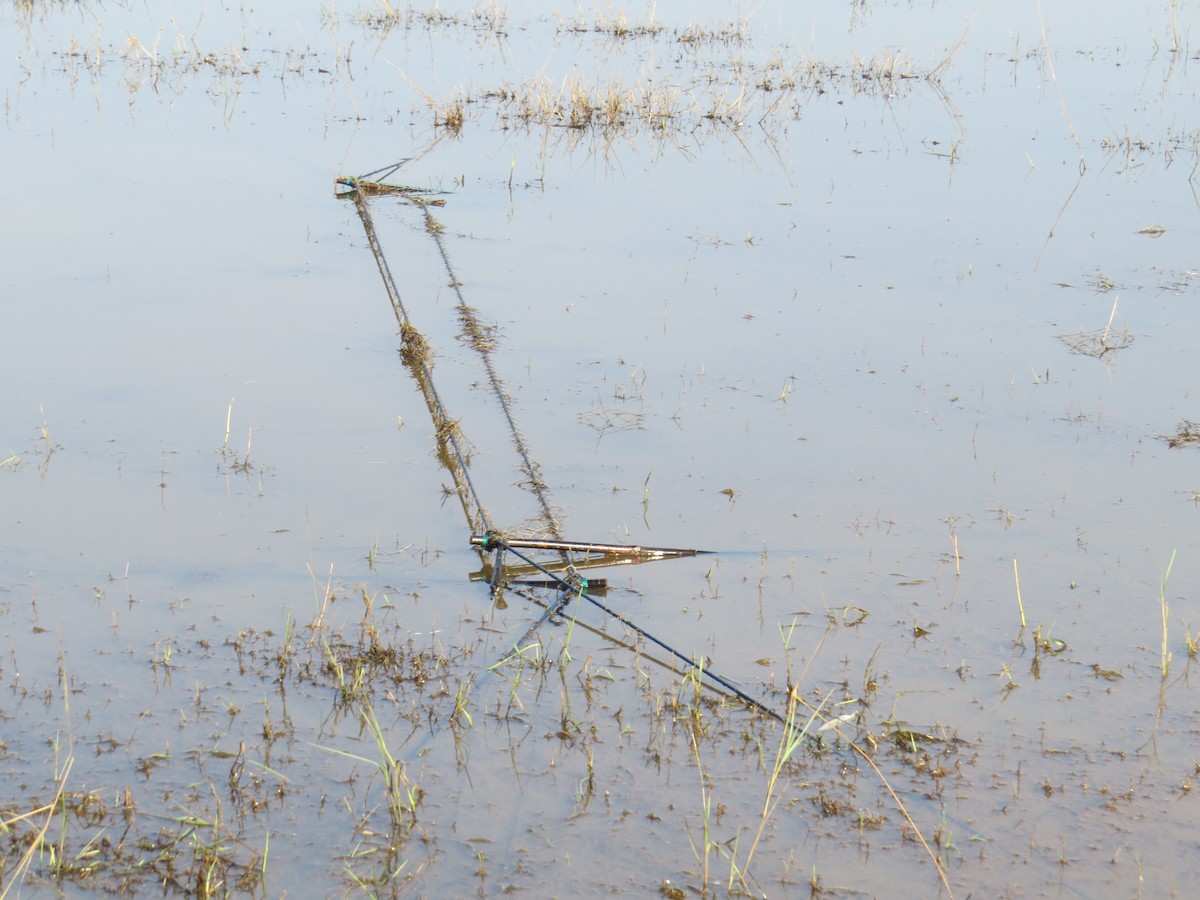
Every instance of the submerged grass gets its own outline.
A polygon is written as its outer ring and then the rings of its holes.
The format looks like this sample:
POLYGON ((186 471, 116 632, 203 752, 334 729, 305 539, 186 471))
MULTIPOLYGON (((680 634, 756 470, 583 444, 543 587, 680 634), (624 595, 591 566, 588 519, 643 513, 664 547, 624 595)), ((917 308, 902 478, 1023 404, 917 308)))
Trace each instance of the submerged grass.
MULTIPOLYGON (((668 808, 695 804, 677 838, 695 859, 694 874, 681 881, 671 872, 669 890, 767 894, 769 881, 800 875, 825 888, 841 879, 784 844, 811 817, 863 844, 912 841, 933 863, 944 893, 953 897, 952 866, 961 864, 972 827, 947 813, 947 782, 970 793, 958 739, 940 725, 915 726, 870 712, 887 677, 877 648, 859 676, 810 688, 821 645, 831 636, 858 634, 865 623, 833 615, 801 668, 791 661, 798 637, 808 632, 802 618, 778 624, 784 722, 778 725, 703 687, 703 668, 671 676, 665 687, 643 655, 610 645, 602 664, 590 633, 572 615, 548 626, 559 650, 534 641, 497 663, 491 684, 476 680, 487 658, 470 645, 417 644, 402 623, 416 607, 399 606, 384 592, 336 582, 331 575, 315 584, 319 595, 305 626, 286 615, 277 634, 241 633, 224 650, 246 681, 228 695, 240 705, 265 683, 273 693, 260 721, 223 702, 207 713, 204 685, 179 689, 194 696, 191 731, 177 742, 196 746, 215 718, 229 719, 229 733, 214 750, 164 751, 140 773, 132 765, 115 801, 82 785, 74 790, 70 756, 57 768, 52 800, 5 807, 4 885, 14 895, 18 885, 53 881, 67 890, 143 891, 153 884, 171 895, 212 896, 276 890, 296 849, 279 837, 314 815, 328 839, 324 870, 348 887, 390 897, 432 875, 426 887, 453 885, 438 859, 461 860, 454 831, 438 819, 484 783, 499 791, 505 769, 477 752, 486 745, 524 770, 545 765, 572 791, 565 820, 582 829, 584 816, 603 823, 613 807, 637 809, 638 799, 619 793, 617 784, 632 754, 642 754, 648 773, 663 772, 661 787, 639 799, 647 816, 662 817, 668 808), (698 799, 683 802, 670 772, 683 764, 697 775, 698 799), (291 718, 297 700, 316 711, 316 732, 291 718), (863 775, 879 788, 875 801, 861 801, 863 775), (923 821, 915 809, 940 804, 937 821, 923 821), (164 787, 183 784, 168 804, 155 799, 164 787), (642 712, 628 704, 631 691, 647 698, 642 712)), ((514 877, 511 862, 493 847, 485 852, 488 887, 514 877)), ((205 677, 189 647, 175 639, 171 670, 205 677)), ((1033 654, 1054 654, 1060 645, 1037 627, 1033 654)), ((1158 594, 1165 616, 1169 564, 1158 594)), ((558 814, 547 809, 545 827, 558 828, 558 814)))
MULTIPOLYGON (((55 773, 56 792, 50 803, 24 813, 9 813, 0 811, 4 818, 0 825, 0 831, 11 840, 19 827, 27 821, 34 822, 34 829, 28 836, 18 839, 27 846, 10 873, 6 873, 7 877, 0 895, 0 900, 7 898, 14 888, 18 889, 36 856, 50 856, 49 869, 61 871, 65 840, 65 833, 57 847, 46 843, 45 839, 56 814, 65 814, 66 809, 62 802, 67 783, 74 761, 73 757, 68 757, 61 769, 55 773)), ((1 874, 6 867, 0 867, 1 874)))
MULTIPOLYGON (((351 705, 375 746, 377 756, 371 759, 332 747, 321 748, 338 755, 374 766, 383 778, 393 839, 402 843, 416 824, 423 791, 408 778, 406 765, 394 756, 389 747, 389 739, 379 721, 367 687, 369 680, 365 674, 366 664, 364 657, 353 661, 348 665, 354 674, 347 676, 347 667, 328 643, 323 640, 322 648, 328 660, 328 664, 338 683, 340 701, 351 705)), ((371 653, 377 652, 377 646, 373 640, 371 653)))
POLYGON ((1179 449, 1193 447, 1200 447, 1200 424, 1186 419, 1181 420, 1173 434, 1160 436, 1160 439, 1166 442, 1171 449, 1179 449))
MULTIPOLYGON (((586 141, 600 148, 618 139, 645 136, 683 146, 711 134, 735 134, 750 126, 766 129, 773 141, 786 123, 798 119, 810 99, 833 93, 894 101, 906 95, 913 84, 930 83, 938 93, 937 83, 962 42, 951 48, 936 67, 922 69, 897 51, 833 61, 799 55, 790 47, 753 56, 747 20, 717 26, 696 24, 672 29, 651 16, 644 22, 633 22, 625 12, 559 20, 560 33, 585 41, 600 36, 620 44, 659 45, 674 66, 666 68, 650 65, 636 76, 609 74, 607 66, 589 67, 589 75, 552 76, 540 71, 531 76, 502 79, 468 88, 456 87, 449 96, 438 97, 417 84, 407 73, 400 73, 432 115, 434 130, 457 138, 488 109, 495 114, 488 126, 521 131, 562 129, 569 147, 586 141)), ((382 11, 361 16, 360 24, 385 34, 397 28, 470 28, 505 42, 507 18, 490 7, 467 14, 398 9, 385 4, 382 11)))
MULTIPOLYGON (((287 694, 324 685, 334 721, 355 721, 375 749, 374 758, 329 745, 326 752, 369 765, 382 776, 389 826, 383 830, 372 827, 371 807, 362 808, 352 825, 361 836, 346 856, 347 881, 381 891, 409 869, 399 856, 416 823, 424 791, 408 778, 406 764, 392 752, 389 732, 376 713, 377 696, 412 684, 418 692, 438 676, 438 652, 398 644, 395 634, 385 634, 376 612, 377 597, 358 587, 365 609, 359 622, 333 630, 326 619, 337 598, 331 572, 304 643, 297 643, 295 623, 289 613, 277 645, 245 631, 227 644, 243 674, 276 686, 281 717, 265 701, 262 725, 245 720, 235 702, 222 707, 230 730, 242 734, 236 752, 215 748, 145 753, 132 760, 116 805, 105 801, 106 790, 72 790, 69 785, 79 768, 67 738, 54 744, 62 758, 53 775, 54 794, 49 802, 10 800, 0 805, 0 896, 17 895, 23 885, 53 884, 56 890, 140 893, 152 886, 166 894, 204 898, 265 893, 270 870, 273 806, 282 812, 288 798, 316 803, 317 797, 303 785, 309 776, 296 773, 293 753, 272 764, 272 748, 277 742, 294 743, 296 726, 287 711, 287 694), (177 771, 190 760, 197 766, 192 778, 177 771), (159 790, 182 775, 185 782, 178 790, 159 790), (213 765, 229 768, 226 776, 209 774, 213 765)), ((201 729, 213 716, 204 699, 207 690, 195 684, 191 717, 183 714, 182 730, 192 717, 201 729)), ((157 680, 163 667, 177 668, 165 649, 177 641, 160 641, 148 663, 157 680)), ((63 674, 63 719, 71 719, 71 680, 63 674)), ((171 680, 160 680, 158 690, 170 695, 171 680)), ((121 777, 119 768, 109 770, 106 781, 121 777)), ((318 772, 323 766, 311 759, 303 764, 318 772)), ((440 694, 430 699, 431 708, 441 707, 440 694)), ((256 689, 248 683, 237 696, 256 689)), ((385 614, 392 609, 383 597, 385 614)), ((335 864, 336 850, 326 862, 335 864)))
MULTIPOLYGON (((507 83, 479 89, 469 101, 494 108, 501 127, 523 129, 562 129, 608 140, 640 133, 671 139, 703 137, 701 126, 716 126, 735 132, 748 125, 769 126, 797 118, 810 97, 841 89, 852 94, 893 97, 908 90, 907 84, 932 77, 894 55, 839 64, 812 59, 788 64, 781 55, 761 64, 740 59, 729 67, 726 77, 698 76, 693 83, 675 76, 650 74, 630 84, 618 77, 566 77, 558 81, 541 75, 516 85, 507 83)), ((446 116, 445 110, 462 101, 458 99, 434 105, 436 122, 446 116)))
POLYGON ((786 767, 795 757, 810 736, 813 724, 822 718, 824 708, 830 699, 829 694, 822 698, 817 706, 810 711, 802 725, 798 725, 801 706, 808 707, 802 700, 798 684, 789 690, 785 718, 780 739, 766 784, 762 809, 758 824, 744 858, 739 861, 736 851, 731 854, 729 878, 727 889, 732 890, 736 887, 748 893, 751 867, 767 826, 783 798, 782 783, 786 767))

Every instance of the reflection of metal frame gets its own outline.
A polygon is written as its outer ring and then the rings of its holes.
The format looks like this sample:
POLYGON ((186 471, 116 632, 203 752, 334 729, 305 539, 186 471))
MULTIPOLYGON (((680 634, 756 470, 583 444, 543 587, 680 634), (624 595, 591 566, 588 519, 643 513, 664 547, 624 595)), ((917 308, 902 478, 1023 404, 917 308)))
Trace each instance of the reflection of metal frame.
POLYGON ((546 579, 527 582, 522 593, 529 597, 532 591, 543 586, 555 589, 559 594, 515 646, 522 643, 574 598, 581 598, 666 652, 703 679, 708 679, 760 712, 786 723, 787 719, 699 661, 685 655, 594 596, 607 590, 607 585, 582 578, 577 570, 695 556, 705 551, 565 541, 560 538, 537 468, 511 415, 506 394, 491 363, 487 345, 481 339, 475 342, 508 423, 527 476, 541 507, 549 539, 511 538, 494 529, 470 477, 468 448, 455 420, 450 418, 434 386, 429 363, 429 349, 421 334, 410 321, 381 248, 366 196, 380 194, 394 196, 420 207, 425 217, 426 229, 437 245, 459 301, 459 309, 468 331, 480 332, 480 326, 462 294, 441 239, 441 228, 427 208, 437 203, 415 195, 418 190, 380 183, 402 166, 403 162, 360 178, 338 178, 337 185, 348 190, 335 193, 354 202, 402 332, 402 357, 420 388, 435 426, 439 460, 452 476, 472 533, 470 541, 481 557, 482 569, 470 575, 472 581, 489 581, 493 599, 499 606, 508 579, 542 574, 546 579), (525 555, 529 549, 555 552, 560 560, 543 564, 525 555), (510 552, 524 565, 505 566, 504 559, 510 552))
MULTIPOLYGON (((401 357, 421 392, 433 421, 439 460, 451 475, 455 485, 454 493, 458 496, 470 526, 474 529, 485 528, 489 520, 470 479, 468 471, 469 453, 456 421, 448 415, 432 380, 428 345, 418 329, 412 323, 403 304, 380 244, 366 198, 367 194, 389 193, 412 200, 410 189, 384 185, 362 178, 339 178, 336 183, 349 189, 336 195, 340 199, 353 199, 401 331, 401 357)), ((399 164, 385 172, 384 177, 399 168, 399 164)))

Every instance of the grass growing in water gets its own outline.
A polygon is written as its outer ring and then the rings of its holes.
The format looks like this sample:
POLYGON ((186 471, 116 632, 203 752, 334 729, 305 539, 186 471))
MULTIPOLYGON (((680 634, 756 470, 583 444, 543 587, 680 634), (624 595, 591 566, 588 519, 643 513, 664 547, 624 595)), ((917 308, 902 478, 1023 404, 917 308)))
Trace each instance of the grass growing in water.
POLYGON ((1166 597, 1166 588, 1174 563, 1177 551, 1173 550, 1166 569, 1160 578, 1159 595, 1161 618, 1161 672, 1163 680, 1168 677, 1170 668, 1171 658, 1169 647, 1168 623, 1169 609, 1166 597))
POLYGON ((794 758, 809 736, 811 727, 820 717, 829 699, 827 694, 805 719, 802 726, 798 725, 803 705, 798 684, 789 690, 787 708, 781 736, 766 786, 762 810, 758 825, 745 857, 739 864, 735 853, 731 856, 728 889, 732 891, 735 887, 743 891, 751 891, 748 881, 754 856, 759 846, 768 823, 777 810, 783 797, 782 782, 785 768, 794 758))

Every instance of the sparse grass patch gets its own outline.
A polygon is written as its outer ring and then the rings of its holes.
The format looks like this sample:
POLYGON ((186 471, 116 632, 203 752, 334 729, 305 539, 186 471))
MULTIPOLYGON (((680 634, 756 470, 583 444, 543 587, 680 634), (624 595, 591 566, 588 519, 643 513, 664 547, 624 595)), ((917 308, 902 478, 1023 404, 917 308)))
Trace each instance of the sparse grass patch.
POLYGON ((1108 321, 1104 328, 1088 331, 1081 331, 1077 334, 1062 334, 1057 336, 1073 353, 1102 360, 1109 358, 1119 351, 1128 348, 1133 342, 1133 337, 1126 328, 1119 331, 1112 328, 1119 300, 1119 295, 1114 301, 1108 321))
MULTIPOLYGON (((696 139, 698 125, 717 125, 736 132, 748 124, 773 125, 798 117, 808 98, 836 90, 893 100, 908 89, 908 84, 931 76, 914 68, 899 52, 836 63, 811 58, 788 62, 795 54, 778 52, 762 62, 744 58, 736 49, 746 37, 744 24, 713 30, 693 26, 670 37, 691 52, 700 46, 721 46, 730 54, 729 60, 692 60, 699 71, 684 79, 651 73, 631 83, 619 76, 568 77, 558 80, 540 75, 518 84, 505 83, 439 102, 418 88, 425 104, 435 111, 435 125, 458 137, 465 122, 464 106, 475 102, 493 107, 500 127, 516 129, 561 128, 578 138, 587 136, 605 141, 642 134, 675 139, 696 139)), ((633 26, 619 15, 612 20, 578 21, 563 27, 568 32, 606 34, 619 39, 666 40, 666 30, 654 25, 633 26)))
POLYGON ((506 87, 491 95, 500 99, 498 112, 501 122, 510 126, 531 127, 559 127, 581 131, 590 130, 610 137, 638 124, 663 129, 680 117, 689 102, 678 89, 668 84, 627 86, 618 81, 592 82, 574 78, 558 83, 539 77, 519 87, 506 87))
POLYGON ((1180 449, 1192 447, 1200 447, 1200 424, 1183 418, 1177 426, 1175 433, 1168 435, 1160 435, 1159 438, 1167 443, 1171 449, 1180 449))
POLYGON ((507 10, 496 0, 490 0, 477 4, 468 12, 459 13, 443 11, 436 2, 431 8, 418 10, 407 4, 402 8, 386 0, 382 0, 379 11, 355 13, 354 19, 363 26, 386 33, 396 29, 427 28, 464 28, 497 37, 504 37, 507 24, 507 10))
POLYGON ((559 21, 558 30, 578 34, 594 33, 607 36, 616 40, 624 40, 645 37, 655 37, 664 32, 666 26, 651 17, 648 21, 640 23, 631 21, 626 12, 607 14, 598 14, 593 20, 588 20, 582 15, 570 22, 559 21))
POLYGON ((453 137, 460 137, 466 119, 466 101, 458 97, 435 109, 434 127, 443 129, 453 137))

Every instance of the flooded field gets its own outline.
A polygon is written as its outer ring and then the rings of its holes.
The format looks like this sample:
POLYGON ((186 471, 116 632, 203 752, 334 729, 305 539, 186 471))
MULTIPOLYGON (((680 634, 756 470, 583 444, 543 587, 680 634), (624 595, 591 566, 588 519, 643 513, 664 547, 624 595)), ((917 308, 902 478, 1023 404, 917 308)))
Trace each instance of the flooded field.
POLYGON ((1200 126, 1197 9, 1163 0, 1104 12, 1082 3, 983 6, 909 2, 632 4, 354 3, 275 12, 243 4, 14 0, 0 6, 3 60, 5 390, 0 395, 0 624, 0 895, 366 896, 1185 897, 1197 881, 1200 606, 1200 400, 1191 337, 1200 332, 1200 126))

